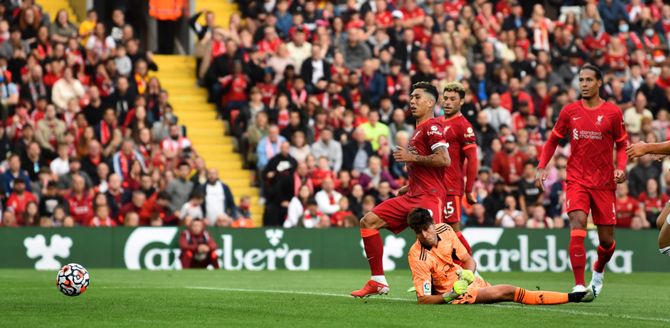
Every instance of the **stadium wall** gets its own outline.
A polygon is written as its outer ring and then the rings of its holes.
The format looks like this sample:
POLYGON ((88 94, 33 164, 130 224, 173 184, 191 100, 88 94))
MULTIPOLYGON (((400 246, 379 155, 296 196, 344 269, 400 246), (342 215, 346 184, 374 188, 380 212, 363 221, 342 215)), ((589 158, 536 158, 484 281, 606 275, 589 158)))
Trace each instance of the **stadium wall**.
MULTIPOLYGON (((161 227, 119 228, 114 229, 96 228, 58 228, 0 229, 0 268, 33 268, 43 270, 56 270, 66 263, 76 262, 91 268, 115 268, 165 270, 180 269, 178 241, 181 227, 161 227)), ((359 229, 246 229, 208 228, 218 245, 219 262, 224 270, 257 270, 368 269, 359 229)), ((568 257, 569 230, 546 230, 483 228, 471 228, 463 231, 472 246, 473 256, 478 263, 478 269, 483 272, 512 271, 541 272, 561 272, 571 270, 568 257)), ((609 272, 629 273, 636 272, 669 272, 670 262, 657 251, 657 231, 645 230, 615 230, 617 249, 608 267, 609 272)), ((408 269, 407 252, 415 241, 413 233, 407 230, 396 236, 386 231, 381 231, 385 246, 384 264, 385 270, 408 269)), ((586 242, 587 268, 597 259, 598 233, 593 230, 588 232, 586 242)))

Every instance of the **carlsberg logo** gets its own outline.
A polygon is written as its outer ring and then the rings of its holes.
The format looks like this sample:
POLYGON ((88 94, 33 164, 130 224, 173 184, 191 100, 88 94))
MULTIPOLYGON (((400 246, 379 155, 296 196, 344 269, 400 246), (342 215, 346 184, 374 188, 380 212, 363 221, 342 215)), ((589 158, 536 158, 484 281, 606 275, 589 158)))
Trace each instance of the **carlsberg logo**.
MULTIPOLYGON (((251 249, 246 252, 242 249, 234 249, 232 235, 226 234, 221 235, 221 242, 216 243, 224 247, 216 250, 219 257, 219 266, 226 270, 239 270, 243 269, 252 270, 277 270, 277 262, 282 260, 286 269, 294 271, 309 271, 311 250, 307 249, 291 249, 287 243, 280 243, 283 236, 283 230, 277 229, 268 229, 266 234, 269 244, 267 249, 251 249)), ((129 236, 124 249, 124 259, 127 268, 137 270, 143 267, 152 270, 161 270, 182 269, 179 257, 181 253, 180 248, 171 248, 170 245, 177 236, 178 228, 174 227, 163 227, 161 228, 138 228, 129 236)))
MULTIPOLYGON (((557 249, 555 235, 545 235, 546 247, 530 250, 529 245, 529 236, 524 234, 517 235, 518 247, 507 249, 497 246, 504 232, 504 228, 479 228, 463 230, 463 234, 473 248, 478 244, 477 250, 473 252, 472 258, 477 262, 477 269, 486 272, 512 271, 513 267, 526 272, 562 272, 571 270, 568 249, 557 249)), ((607 266, 608 270, 617 273, 632 273, 632 267, 633 251, 623 250, 616 250, 607 266)), ((590 268, 597 259, 597 250, 586 251, 587 262, 586 267, 590 268)), ((590 241, 595 248, 599 245, 597 232, 592 230, 588 234, 587 244, 590 241)))

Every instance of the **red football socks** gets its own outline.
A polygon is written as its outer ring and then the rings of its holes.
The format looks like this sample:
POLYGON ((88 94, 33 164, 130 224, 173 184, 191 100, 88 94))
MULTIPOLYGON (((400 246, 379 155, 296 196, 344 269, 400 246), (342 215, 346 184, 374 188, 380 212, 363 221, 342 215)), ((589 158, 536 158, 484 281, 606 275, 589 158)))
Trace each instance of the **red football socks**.
POLYGON ((372 276, 384 276, 383 263, 383 256, 384 248, 382 240, 378 230, 371 229, 361 229, 361 233, 363 240, 364 244, 364 248, 371 270, 372 276))
POLYGON ((466 249, 469 255, 472 255, 471 247, 463 235, 461 231, 460 231, 456 233, 456 234, 459 240, 463 245, 466 249))
POLYGON ((599 273, 603 273, 605 266, 610 260, 615 250, 616 245, 614 241, 612 245, 609 249, 606 250, 600 246, 599 246, 597 250, 598 258, 594 266, 594 270, 599 273))
POLYGON ((584 275, 586 260, 584 242, 586 235, 586 230, 571 230, 571 238, 569 248, 570 261, 572 266, 574 276, 576 285, 586 286, 585 284, 584 275))

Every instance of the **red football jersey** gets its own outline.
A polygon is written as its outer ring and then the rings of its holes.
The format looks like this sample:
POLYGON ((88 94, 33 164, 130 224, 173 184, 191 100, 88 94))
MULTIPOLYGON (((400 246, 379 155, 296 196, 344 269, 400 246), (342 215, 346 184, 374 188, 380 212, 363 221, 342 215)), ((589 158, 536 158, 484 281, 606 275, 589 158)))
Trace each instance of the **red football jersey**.
POLYGON ((393 26, 393 22, 392 13, 388 11, 384 11, 383 13, 377 13, 376 16, 376 22, 382 26, 384 28, 388 28, 392 26, 393 26))
POLYGON ((653 197, 647 196, 646 192, 642 192, 638 197, 638 201, 644 204, 645 211, 648 216, 660 213, 663 209, 665 205, 670 199, 666 194, 658 194, 653 197))
MULTIPOLYGON (((446 195, 462 196, 464 193, 464 181, 465 175, 463 169, 464 162, 466 158, 464 151, 469 148, 477 147, 474 131, 471 125, 461 113, 460 115, 447 120, 442 115, 439 120, 444 129, 444 139, 449 145, 449 155, 451 160, 451 164, 445 171, 446 195)), ((468 163, 471 165, 476 165, 476 163, 468 163)))
POLYGON ((444 63, 441 64, 436 61, 432 61, 432 64, 433 72, 438 79, 438 80, 442 80, 446 78, 447 74, 447 68, 453 64, 447 59, 444 63))
POLYGON ((598 108, 590 109, 585 107, 582 100, 569 104, 560 112, 558 120, 552 132, 561 138, 569 134, 571 149, 571 155, 568 161, 567 174, 567 180, 576 182, 588 188, 597 189, 616 189, 616 183, 614 183, 614 172, 613 151, 614 143, 626 140, 627 134, 621 109, 612 104, 601 99, 602 103, 598 108))
POLYGON ((458 20, 462 7, 466 4, 466 2, 462 0, 448 0, 443 3, 444 8, 444 12, 450 16, 453 20, 458 20))
POLYGON ((616 223, 616 227, 630 227, 632 219, 635 213, 639 209, 638 200, 629 195, 624 201, 618 197, 616 199, 616 210, 617 216, 616 223))
POLYGON ((69 205, 69 212, 73 219, 84 226, 88 226, 90 223, 90 221, 94 216, 92 208, 92 201, 86 192, 84 193, 81 199, 77 199, 72 193, 67 197, 67 201, 69 205))
MULTIPOLYGON (((444 178, 444 168, 439 168, 427 166, 419 163, 407 163, 407 169, 409 177, 409 186, 408 196, 413 197, 434 192, 438 197, 442 198, 446 195, 445 184, 442 182, 444 178)), ((427 156, 433 154, 433 150, 441 146, 450 147, 445 141, 443 133, 444 129, 438 119, 432 118, 417 125, 413 136, 409 142, 407 150, 412 154, 427 156)))
POLYGON ((406 20, 426 16, 426 15, 424 11, 421 7, 416 6, 415 9, 410 12, 408 12, 406 8, 403 6, 400 10, 403 14, 403 20, 406 20))

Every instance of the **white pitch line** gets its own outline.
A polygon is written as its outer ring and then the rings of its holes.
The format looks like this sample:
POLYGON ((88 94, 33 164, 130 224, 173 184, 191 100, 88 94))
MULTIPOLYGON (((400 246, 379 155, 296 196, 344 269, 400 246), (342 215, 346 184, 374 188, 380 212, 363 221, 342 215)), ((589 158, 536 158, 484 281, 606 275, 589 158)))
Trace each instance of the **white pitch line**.
MULTIPOLYGON (((476 304, 479 306, 486 306, 506 308, 525 310, 535 310, 578 315, 582 315, 602 317, 612 317, 635 320, 641 320, 665 322, 670 322, 670 319, 660 318, 636 317, 625 315, 612 315, 604 313, 598 313, 561 309, 557 309, 552 307, 534 306, 536 307, 498 304, 476 304)), ((250 289, 216 287, 202 287, 188 286, 187 289, 215 290, 224 291, 255 292, 289 294, 308 295, 325 296, 344 297, 351 298, 351 295, 329 293, 325 293, 301 291, 270 290, 250 289)), ((380 297, 375 299, 386 300, 411 301, 416 303, 416 299, 385 297, 380 297)))

